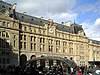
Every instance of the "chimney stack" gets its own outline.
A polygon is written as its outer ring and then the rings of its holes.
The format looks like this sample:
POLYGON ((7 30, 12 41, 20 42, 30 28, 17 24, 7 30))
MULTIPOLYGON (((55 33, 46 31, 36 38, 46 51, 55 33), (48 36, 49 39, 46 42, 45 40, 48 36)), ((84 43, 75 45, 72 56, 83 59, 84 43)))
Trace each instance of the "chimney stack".
POLYGON ((13 10, 17 9, 16 8, 16 5, 18 4, 14 3, 12 6, 13 10))
POLYGON ((23 14, 26 14, 26 12, 23 12, 23 14))
POLYGON ((53 22, 53 19, 49 19, 49 22, 53 22))
POLYGON ((70 27, 71 25, 71 21, 67 21, 66 23, 65 21, 66 26, 70 27))

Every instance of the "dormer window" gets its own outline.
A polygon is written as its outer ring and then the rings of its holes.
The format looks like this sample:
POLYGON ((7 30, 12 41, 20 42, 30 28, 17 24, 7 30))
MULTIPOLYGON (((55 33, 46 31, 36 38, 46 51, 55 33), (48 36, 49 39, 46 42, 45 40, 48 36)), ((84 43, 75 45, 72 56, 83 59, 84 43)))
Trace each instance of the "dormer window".
POLYGON ((24 16, 21 17, 24 18, 24 16))
POLYGON ((11 8, 8 9, 11 10, 11 8))
POLYGON ((6 22, 3 22, 3 26, 7 25, 6 24, 6 22))
POLYGON ((27 27, 25 27, 24 29, 26 32, 27 28, 27 27))
POLYGON ((5 8, 5 6, 1 6, 4 8, 5 8))
POLYGON ((39 22, 42 23, 42 21, 39 22))
POLYGON ((34 20, 33 17, 32 20, 34 20))

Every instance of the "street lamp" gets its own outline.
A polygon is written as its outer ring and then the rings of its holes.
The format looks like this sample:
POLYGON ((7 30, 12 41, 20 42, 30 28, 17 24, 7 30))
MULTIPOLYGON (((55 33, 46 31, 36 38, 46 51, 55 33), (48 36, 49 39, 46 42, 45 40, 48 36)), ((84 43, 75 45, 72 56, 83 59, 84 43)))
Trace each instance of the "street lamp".
POLYGON ((94 53, 93 56, 94 54, 93 59, 93 68, 95 65, 95 52, 92 53, 94 53))

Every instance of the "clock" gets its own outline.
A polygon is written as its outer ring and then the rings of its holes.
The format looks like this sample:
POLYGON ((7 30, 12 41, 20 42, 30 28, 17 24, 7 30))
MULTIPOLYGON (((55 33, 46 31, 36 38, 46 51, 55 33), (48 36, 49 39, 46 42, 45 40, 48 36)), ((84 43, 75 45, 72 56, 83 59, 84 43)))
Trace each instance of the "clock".
POLYGON ((5 9, 1 9, 0 12, 3 16, 6 12, 6 10, 5 9))
POLYGON ((52 33, 53 33, 53 29, 51 28, 49 28, 49 32, 52 33))
POLYGON ((10 16, 8 15, 10 14, 8 10, 4 9, 1 9, 0 14, 4 17, 10 16))

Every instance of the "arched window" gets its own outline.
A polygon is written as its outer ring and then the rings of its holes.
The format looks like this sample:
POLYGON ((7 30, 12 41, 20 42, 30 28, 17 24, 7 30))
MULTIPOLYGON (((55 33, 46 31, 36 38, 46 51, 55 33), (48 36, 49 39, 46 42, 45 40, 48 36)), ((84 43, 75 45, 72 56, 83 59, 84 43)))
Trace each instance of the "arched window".
POLYGON ((27 56, 24 54, 23 53, 20 57, 20 65, 23 66, 24 66, 27 60, 27 56))

